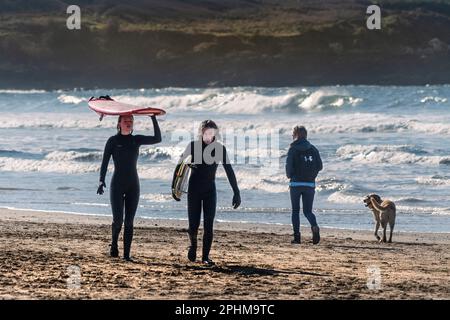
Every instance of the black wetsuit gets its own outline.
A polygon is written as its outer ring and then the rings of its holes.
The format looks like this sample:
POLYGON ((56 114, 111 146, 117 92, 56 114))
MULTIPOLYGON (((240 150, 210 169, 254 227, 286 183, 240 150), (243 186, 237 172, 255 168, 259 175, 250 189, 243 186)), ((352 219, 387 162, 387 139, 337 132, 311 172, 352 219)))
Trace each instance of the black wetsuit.
POLYGON ((114 163, 114 173, 111 180, 110 189, 110 199, 113 217, 112 230, 112 247, 117 247, 117 241, 124 221, 124 257, 129 259, 132 239, 133 237, 133 223, 139 200, 140 192, 139 178, 137 172, 137 162, 139 154, 139 146, 154 144, 161 142, 161 133, 156 118, 152 117, 154 129, 154 136, 134 135, 123 135, 119 133, 109 138, 106 144, 104 151, 100 174, 100 182, 104 183, 108 165, 111 155, 112 155, 114 163), (125 222, 124 219, 124 208, 125 210, 125 222))
MULTIPOLYGON (((196 238, 200 223, 202 208, 204 216, 204 227, 202 261, 208 260, 213 238, 213 226, 216 210, 217 197, 216 192, 215 179, 218 163, 222 163, 226 172, 227 177, 235 195, 239 195, 239 190, 233 169, 227 155, 226 148, 218 142, 214 142, 209 145, 199 140, 190 142, 182 158, 184 158, 191 154, 193 164, 188 186, 188 208, 189 230, 189 235, 191 239, 191 245, 196 246, 196 238), (213 163, 210 161, 205 161, 203 152, 207 146, 219 151, 217 160, 213 163), (194 152, 196 144, 201 144, 202 154, 194 152)), ((214 151, 210 154, 215 157, 216 152, 214 151)), ((177 165, 175 172, 179 169, 177 165)))

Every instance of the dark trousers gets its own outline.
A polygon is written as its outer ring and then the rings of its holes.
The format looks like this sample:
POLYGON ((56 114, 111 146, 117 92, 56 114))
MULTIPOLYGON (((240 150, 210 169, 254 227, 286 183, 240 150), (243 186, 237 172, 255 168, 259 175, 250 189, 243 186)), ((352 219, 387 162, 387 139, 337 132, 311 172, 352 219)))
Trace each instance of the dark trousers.
POLYGON ((134 219, 139 202, 140 190, 139 182, 138 180, 127 183, 124 183, 118 179, 113 177, 110 189, 110 198, 113 217, 112 230, 112 245, 117 246, 119 236, 123 223, 124 225, 124 257, 129 257, 133 235, 133 229, 134 219))
POLYGON ((203 246, 202 255, 202 260, 206 260, 208 259, 213 239, 213 227, 216 210, 217 197, 215 188, 208 192, 202 192, 188 191, 188 208, 189 230, 192 239, 196 238, 200 224, 201 218, 201 213, 203 208, 204 224, 203 246))
POLYGON ((303 209, 303 213, 309 222, 312 228, 313 227, 317 226, 316 218, 312 211, 315 191, 316 190, 312 187, 301 186, 297 187, 290 187, 290 194, 292 209, 292 222, 294 234, 300 234, 300 219, 299 215, 300 209, 300 198, 302 199, 303 209))

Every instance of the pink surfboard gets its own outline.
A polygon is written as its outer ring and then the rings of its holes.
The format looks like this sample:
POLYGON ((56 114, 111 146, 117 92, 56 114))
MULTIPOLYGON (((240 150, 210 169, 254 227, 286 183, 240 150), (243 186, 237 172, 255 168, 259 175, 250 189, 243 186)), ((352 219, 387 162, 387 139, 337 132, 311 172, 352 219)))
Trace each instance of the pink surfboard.
POLYGON ((100 121, 106 115, 163 115, 167 112, 161 109, 149 107, 141 107, 129 104, 119 102, 112 99, 107 96, 107 97, 96 98, 92 97, 88 102, 89 108, 96 112, 96 113, 100 115, 100 121))

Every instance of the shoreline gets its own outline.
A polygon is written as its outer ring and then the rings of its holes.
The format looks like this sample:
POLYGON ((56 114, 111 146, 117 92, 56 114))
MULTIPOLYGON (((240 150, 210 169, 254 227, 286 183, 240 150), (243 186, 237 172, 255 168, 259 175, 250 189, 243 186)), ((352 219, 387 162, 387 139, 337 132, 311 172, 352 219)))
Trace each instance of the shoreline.
MULTIPOLYGON (((0 220, 46 223, 70 223, 81 224, 110 225, 112 220, 111 216, 86 213, 66 212, 47 210, 36 210, 13 208, 0 208, 0 220)), ((256 233, 267 233, 281 235, 292 235, 292 226, 287 224, 243 222, 219 221, 216 220, 214 224, 214 230, 225 231, 238 231, 256 233)), ((394 238, 400 239, 407 242, 439 243, 444 244, 450 244, 450 232, 422 232, 400 231, 394 230, 394 238)), ((175 228, 187 229, 188 226, 187 219, 169 218, 165 219, 137 216, 135 219, 135 227, 152 228, 152 227, 175 228)), ((328 227, 321 227, 321 234, 344 238, 355 237, 355 239, 369 241, 374 238, 373 231, 357 229, 328 227)), ((301 224, 301 230, 302 236, 311 233, 310 228, 301 224)), ((383 231, 380 227, 379 234, 383 231)), ((202 223, 199 228, 202 229, 202 223)))

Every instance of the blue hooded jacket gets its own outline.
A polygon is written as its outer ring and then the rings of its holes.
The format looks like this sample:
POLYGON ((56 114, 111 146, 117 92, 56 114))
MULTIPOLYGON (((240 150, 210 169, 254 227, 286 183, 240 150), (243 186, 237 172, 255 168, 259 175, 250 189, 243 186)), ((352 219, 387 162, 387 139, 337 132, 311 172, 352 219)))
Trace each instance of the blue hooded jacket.
POLYGON ((290 186, 306 186, 315 187, 315 179, 320 171, 324 168, 322 162, 319 152, 316 147, 304 138, 300 138, 291 143, 288 153, 286 163, 286 174, 290 181, 290 186))

